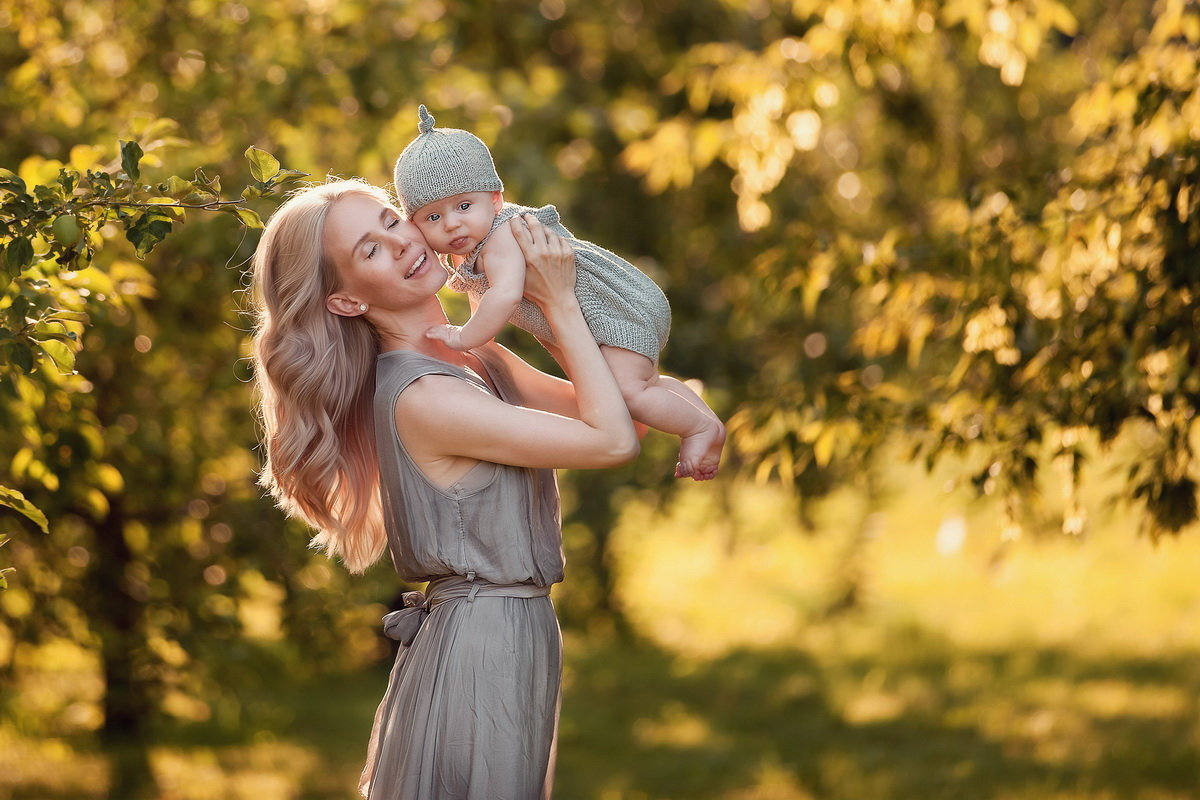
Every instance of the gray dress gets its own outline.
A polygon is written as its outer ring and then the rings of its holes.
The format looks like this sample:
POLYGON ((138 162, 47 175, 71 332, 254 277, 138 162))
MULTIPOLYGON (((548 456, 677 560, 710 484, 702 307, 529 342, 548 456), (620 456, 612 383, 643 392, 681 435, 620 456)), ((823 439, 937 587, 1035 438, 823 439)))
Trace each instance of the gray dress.
POLYGON ((425 593, 406 593, 405 608, 384 617, 385 633, 402 642, 374 723, 359 789, 368 800, 428 800, 439 799, 517 800, 550 797, 561 681, 561 636, 549 595, 550 585, 562 579, 563 561, 557 489, 554 472, 481 462, 449 488, 436 487, 410 458, 395 432, 394 406, 400 393, 421 375, 440 374, 459 378, 510 403, 520 403, 510 375, 490 346, 473 351, 484 363, 496 392, 476 373, 411 351, 389 351, 378 356, 374 415, 381 474, 381 492, 390 553, 399 576, 411 582, 430 581, 425 593))
MULTIPOLYGON (((575 250, 576 270, 576 293, 582 313, 594 338, 598 343, 638 352, 656 363, 668 337, 671 320, 669 302, 654 281, 623 258, 596 244, 576 238, 561 222, 557 209, 550 204, 537 209, 506 203, 495 218, 490 232, 456 268, 446 256, 450 288, 478 299, 489 289, 489 283, 485 274, 476 270, 477 260, 491 233, 518 213, 531 213, 548 228, 569 241, 575 250)), ((511 323, 550 343, 555 341, 547 321, 539 308, 523 297, 509 319, 511 323)))

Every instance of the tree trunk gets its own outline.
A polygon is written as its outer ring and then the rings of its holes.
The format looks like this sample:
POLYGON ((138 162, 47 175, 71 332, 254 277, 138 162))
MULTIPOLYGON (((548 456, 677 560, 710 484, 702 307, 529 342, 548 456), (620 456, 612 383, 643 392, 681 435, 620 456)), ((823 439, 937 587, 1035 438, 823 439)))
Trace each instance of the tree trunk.
POLYGON ((582 471, 575 475, 578 500, 574 515, 582 521, 591 532, 594 538, 593 559, 586 566, 595 576, 599 590, 595 612, 611 621, 616 632, 622 638, 628 640, 634 637, 633 630, 616 599, 616 582, 610 565, 609 540, 618 515, 612 500, 615 490, 621 483, 620 472, 582 471))
POLYGON ((146 675, 137 668, 145 653, 144 631, 145 589, 129 570, 136 560, 125 539, 125 518, 121 497, 112 497, 109 514, 94 527, 95 567, 91 574, 93 606, 92 621, 101 639, 102 666, 105 688, 103 705, 104 721, 99 738, 112 760, 110 797, 136 798, 149 796, 153 783, 146 750, 146 732, 152 711, 146 675))

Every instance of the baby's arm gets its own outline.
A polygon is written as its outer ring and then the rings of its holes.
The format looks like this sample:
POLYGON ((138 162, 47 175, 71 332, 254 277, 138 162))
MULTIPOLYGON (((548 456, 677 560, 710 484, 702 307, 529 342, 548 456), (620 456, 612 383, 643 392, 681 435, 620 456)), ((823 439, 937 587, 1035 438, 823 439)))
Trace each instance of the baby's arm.
POLYGON ((458 329, 448 326, 439 326, 426 333, 432 338, 440 339, 454 349, 467 350, 481 346, 494 338, 505 325, 523 296, 526 267, 524 257, 508 225, 500 225, 491 235, 480 254, 480 264, 490 287, 478 301, 468 322, 458 329))

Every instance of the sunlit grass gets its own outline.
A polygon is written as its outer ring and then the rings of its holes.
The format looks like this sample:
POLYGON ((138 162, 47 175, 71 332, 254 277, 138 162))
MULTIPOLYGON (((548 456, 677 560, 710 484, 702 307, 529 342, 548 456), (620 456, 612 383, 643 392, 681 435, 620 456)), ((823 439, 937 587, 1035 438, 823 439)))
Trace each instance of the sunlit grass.
POLYGON ((887 477, 875 505, 854 489, 835 494, 819 511, 817 531, 805 531, 797 520, 794 499, 775 488, 741 484, 724 496, 709 487, 688 487, 668 510, 634 502, 627 507, 614 537, 625 611, 653 642, 682 655, 715 656, 738 648, 787 646, 822 633, 812 624, 833 602, 849 574, 857 577, 861 610, 871 619, 862 647, 877 647, 869 640, 896 626, 913 625, 930 629, 959 647, 1002 648, 1018 644, 1065 645, 1090 651, 1155 654, 1162 651, 1200 650, 1200 582, 1200 539, 1193 534, 1153 544, 1137 535, 1136 508, 1094 508, 1087 537, 1070 537, 1055 531, 1027 531, 1016 541, 1004 541, 998 503, 978 502, 962 489, 945 490, 947 472, 926 476, 918 466, 895 468, 887 477), (938 535, 947 519, 959 527, 961 537, 938 535))
MULTIPOLYGON (((1194 535, 1153 544, 1136 536, 1136 509, 1089 506, 1090 524, 1084 538, 1030 528, 1014 541, 1005 541, 998 503, 978 501, 949 482, 945 470, 929 477, 913 465, 877 476, 875 500, 855 489, 841 492, 819 509, 816 532, 800 527, 793 497, 770 488, 744 484, 723 495, 709 487, 689 487, 668 509, 630 502, 614 535, 624 608, 655 655, 576 642, 559 779, 566 796, 596 798, 896 798, 961 797, 1044 798, 1193 798, 1200 789, 1200 581, 1200 543, 1194 535), (613 728, 629 731, 625 739, 600 741, 613 728), (843 603, 848 585, 856 586, 856 606, 843 603)), ((1043 487, 1050 522, 1059 487, 1051 471, 1043 487)), ((1085 505, 1108 475, 1100 469, 1085 494, 1085 505)))
MULTIPOLYGON (((568 630, 556 797, 595 800, 671 799, 784 800, 983 798, 1002 800, 1192 800, 1200 782, 1200 540, 1194 533, 1155 545, 1136 537, 1134 509, 1104 509, 1085 491, 1091 521, 1085 539, 1030 528, 1015 541, 1003 542, 997 505, 976 501, 939 474, 898 466, 875 480, 875 499, 847 488, 815 511, 816 532, 801 529, 795 498, 775 488, 736 483, 689 487, 663 509, 635 496, 626 503, 614 536, 620 600, 640 640, 629 642, 568 630), (857 606, 841 603, 853 583, 857 606)), ((211 720, 165 728, 149 753, 161 798, 291 800, 350 798, 385 675, 378 670, 299 683, 283 678, 262 682, 235 730, 211 720)), ((94 662, 82 650, 59 645, 30 652, 0 728, 0 798, 106 798, 109 764, 91 743, 99 689, 94 662)), ((1057 496, 1052 474, 1043 490, 1048 504, 1057 496)))

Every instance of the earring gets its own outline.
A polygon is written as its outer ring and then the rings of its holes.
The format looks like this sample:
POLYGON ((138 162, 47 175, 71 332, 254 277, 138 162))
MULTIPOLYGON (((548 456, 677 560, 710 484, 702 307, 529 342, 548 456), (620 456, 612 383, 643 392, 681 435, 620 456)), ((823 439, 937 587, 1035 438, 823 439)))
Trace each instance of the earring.
POLYGON ((359 309, 361 312, 365 312, 368 310, 368 306, 364 303, 365 304, 360 304, 359 309))

